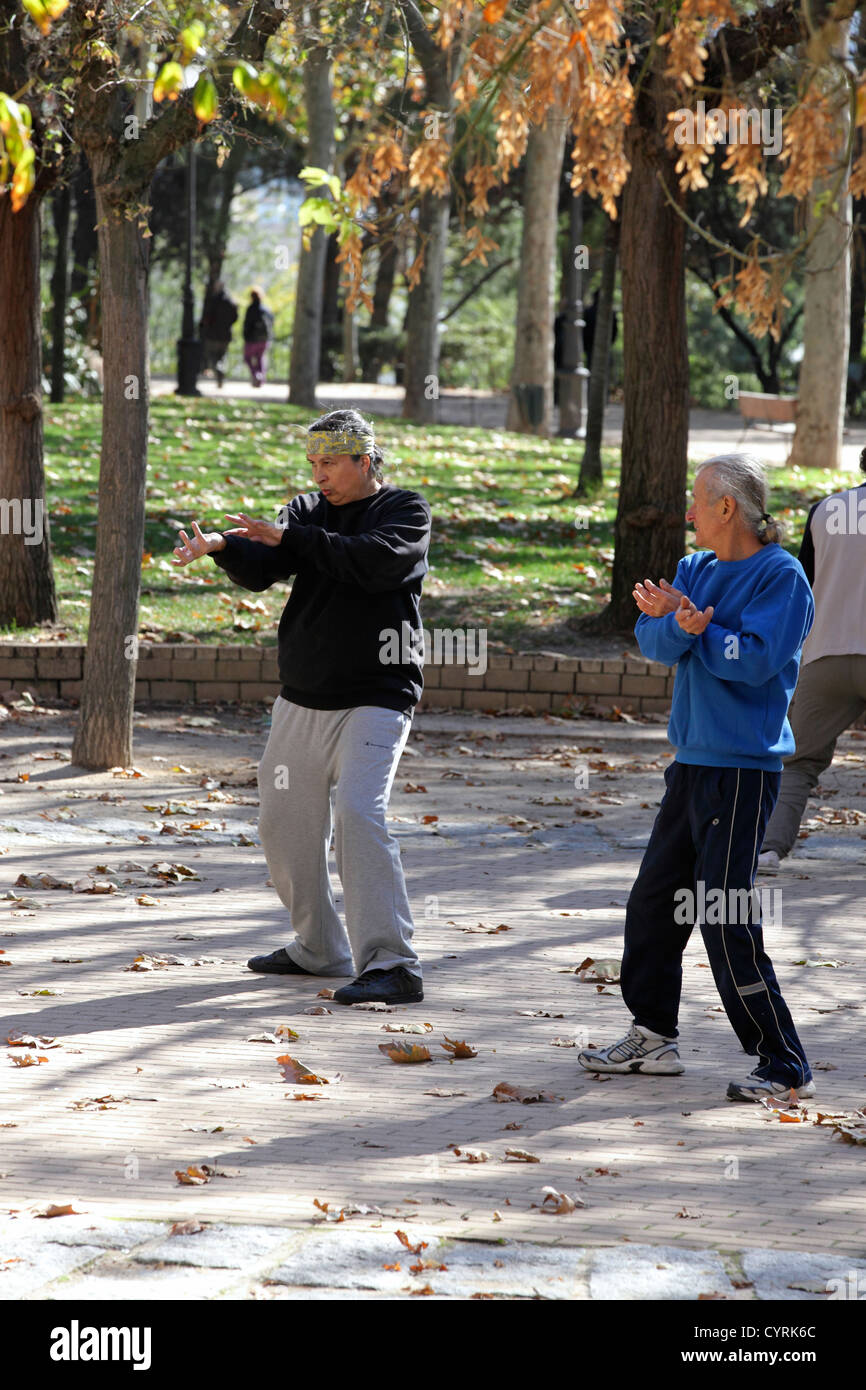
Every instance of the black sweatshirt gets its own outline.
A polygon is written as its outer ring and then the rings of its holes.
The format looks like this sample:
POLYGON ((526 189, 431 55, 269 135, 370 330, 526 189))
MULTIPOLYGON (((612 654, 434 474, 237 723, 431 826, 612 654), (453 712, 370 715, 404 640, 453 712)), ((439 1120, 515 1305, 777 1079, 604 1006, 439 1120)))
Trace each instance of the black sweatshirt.
POLYGON ((419 494, 385 485, 371 496, 336 507, 316 492, 296 496, 281 515, 289 522, 278 547, 236 536, 226 536, 226 549, 211 554, 214 561, 234 582, 251 591, 262 591, 276 581, 296 576, 278 628, 278 663, 282 698, 309 708, 338 709, 370 704, 405 712, 418 703, 423 685, 423 668, 417 652, 421 626, 419 606, 423 576, 426 572, 431 520, 430 506, 419 494), (400 664, 380 659, 383 649, 400 657, 400 664))

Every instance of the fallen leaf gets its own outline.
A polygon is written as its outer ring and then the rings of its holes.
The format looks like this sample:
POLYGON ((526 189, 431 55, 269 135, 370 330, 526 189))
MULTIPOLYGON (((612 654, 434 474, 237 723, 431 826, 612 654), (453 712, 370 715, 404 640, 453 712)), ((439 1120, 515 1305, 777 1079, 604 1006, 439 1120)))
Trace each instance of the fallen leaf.
POLYGON ((292 1040, 297 1040, 300 1036, 294 1029, 287 1025, 279 1025, 274 1031, 276 1036, 292 1040))
POLYGON ((434 1088, 424 1092, 424 1094, 441 1098, 446 1098, 466 1096, 468 1094, 464 1091, 454 1090, 450 1090, 442 1088, 434 1088))
POLYGON ((321 1005, 317 1006, 309 1006, 302 1011, 306 1015, 330 1015, 332 1011, 321 1005))
POLYGON ((169 1236, 176 1236, 189 1235, 201 1232, 206 1229, 206 1225, 194 1219, 190 1219, 183 1221, 174 1223, 169 1232, 169 1236))
POLYGON ((465 1059, 477 1057, 477 1050, 464 1041, 457 1041, 449 1039, 446 1034, 445 1041, 439 1045, 455 1059, 465 1059))
POLYGON ((299 1060, 292 1057, 288 1054, 282 1054, 275 1059, 281 1067, 286 1081, 295 1084, 314 1084, 325 1085, 330 1084, 328 1079, 317 1075, 310 1070, 308 1066, 299 1060))
POLYGON ((454 1154, 462 1161, 470 1163, 480 1163, 489 1161, 491 1157, 490 1153, 481 1149, 467 1148, 462 1149, 456 1146, 452 1146, 454 1154))
POLYGON ((394 1062, 401 1063, 418 1063, 432 1060, 428 1048, 417 1044, 395 1042, 378 1044, 378 1050, 394 1062))
POLYGON ((271 1034, 266 1032, 252 1035, 245 1040, 248 1042, 278 1044, 282 1039, 275 1034, 271 1034))
POLYGON ((518 1148, 513 1148, 507 1147, 505 1150, 506 1157, 511 1157, 527 1163, 536 1163, 541 1162, 539 1158, 528 1151, 518 1148))
POLYGON ((186 1170, 175 1170, 174 1174, 180 1184, 185 1185, 203 1185, 209 1181, 209 1174, 205 1171, 203 1166, 190 1165, 186 1170))
POLYGON ((410 1290, 410 1296, 427 1296, 435 1294, 435 1290, 427 1283, 425 1286, 419 1289, 414 1289, 410 1290))
POLYGON ((393 1006, 387 1004, 381 1001, 373 1001, 369 1002, 359 1002, 349 1006, 353 1009, 359 1011, 367 1011, 383 1013, 390 1013, 394 1011, 393 1006))
POLYGON ((71 1204, 59 1205, 51 1204, 42 1210, 34 1212, 34 1216, 41 1218, 51 1218, 75 1214, 82 1214, 71 1204))
POLYGON ((572 1196, 558 1191, 552 1187, 543 1187, 544 1198, 540 1208, 548 1214, 559 1215, 569 1214, 579 1207, 586 1206, 581 1198, 572 1196))
POLYGON ((15 1065, 19 1067, 27 1067, 40 1064, 49 1060, 46 1056, 36 1055, 28 1053, 21 1056, 13 1054, 8 1054, 15 1065))
POLYGON ((382 1031, 387 1031, 391 1033, 398 1033, 418 1035, 427 1034, 433 1030, 433 1025, 429 1023, 386 1023, 381 1025, 382 1031))
POLYGON ((592 957, 588 957, 575 968, 575 972, 581 982, 592 982, 617 983, 620 979, 621 961, 611 958, 596 960, 592 957))
POLYGON ((326 1098, 320 1094, 302 1093, 296 1093, 291 1094, 291 1099, 297 1101, 316 1101, 324 1099, 326 1098))
POLYGON ((526 1104, 538 1102, 553 1102, 556 1098, 552 1093, 539 1089, 519 1088, 506 1083, 499 1083, 494 1088, 492 1095, 495 1100, 501 1103, 508 1102, 520 1102, 526 1104))
POLYGON ((317 997, 327 999, 333 999, 335 991, 332 989, 324 988, 317 992, 317 997))
POLYGON ((699 1219, 702 1215, 702 1213, 689 1210, 685 1206, 675 1213, 675 1218, 686 1219, 699 1219))
POLYGON ((577 1046, 576 1040, 572 1039, 557 1037, 552 1040, 550 1045, 559 1047, 572 1048, 577 1046))
POLYGON ((6 1041, 8 1045, 15 1047, 39 1047, 45 1049, 61 1047, 63 1045, 54 1038, 26 1034, 15 1036, 7 1036, 6 1041))
POLYGON ((412 1255, 419 1256, 423 1250, 427 1248, 427 1242, 421 1242, 416 1245, 413 1245, 404 1231, 400 1230, 396 1230, 394 1234, 400 1242, 407 1250, 412 1255))

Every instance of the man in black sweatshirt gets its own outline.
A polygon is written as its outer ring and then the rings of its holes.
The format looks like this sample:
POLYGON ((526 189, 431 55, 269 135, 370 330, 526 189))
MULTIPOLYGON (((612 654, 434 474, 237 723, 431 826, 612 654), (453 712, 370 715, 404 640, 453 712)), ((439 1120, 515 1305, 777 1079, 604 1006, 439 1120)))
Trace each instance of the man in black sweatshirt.
POLYGON ((294 975, 357 976, 333 995, 337 1002, 419 1002, 423 997, 420 964, 411 944, 413 927, 398 848, 385 823, 389 796, 423 683, 420 598, 430 536, 430 507, 421 495, 382 483, 382 455, 368 422, 355 411, 339 410, 310 425, 305 443, 317 491, 297 496, 282 511, 277 525, 238 514, 229 517, 238 524, 228 532, 203 534, 194 521, 192 539, 181 530, 176 562, 183 565, 208 552, 233 581, 255 592, 294 575, 292 590, 278 626, 278 656, 281 691, 274 704, 270 735, 258 770, 261 838, 274 887, 290 913, 295 934, 288 946, 248 961, 253 971, 294 975), (337 914, 328 872, 328 851, 333 829, 338 872, 344 889, 345 928, 337 914))

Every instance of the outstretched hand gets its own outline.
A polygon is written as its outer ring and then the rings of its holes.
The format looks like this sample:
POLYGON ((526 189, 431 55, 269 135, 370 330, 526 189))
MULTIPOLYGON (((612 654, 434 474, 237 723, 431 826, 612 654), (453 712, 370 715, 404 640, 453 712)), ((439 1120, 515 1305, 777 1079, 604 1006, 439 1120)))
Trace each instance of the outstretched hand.
POLYGON ((633 591, 633 595, 638 606, 642 612, 651 617, 661 617, 676 610, 684 597, 683 593, 672 586, 665 579, 661 579, 658 586, 648 579, 642 584, 638 583, 633 591))
POLYGON ((243 513, 238 514, 224 514, 231 520, 240 524, 226 531, 225 535, 239 535, 270 546, 278 546, 283 538, 285 528, 264 520, 251 518, 243 513))
POLYGON ((224 548, 225 542, 222 534, 217 532, 204 534, 201 530, 197 521, 192 521, 193 536, 189 537, 183 529, 178 532, 181 544, 173 550, 176 558, 171 562, 177 566, 182 566, 190 563, 194 560, 215 551, 224 548))

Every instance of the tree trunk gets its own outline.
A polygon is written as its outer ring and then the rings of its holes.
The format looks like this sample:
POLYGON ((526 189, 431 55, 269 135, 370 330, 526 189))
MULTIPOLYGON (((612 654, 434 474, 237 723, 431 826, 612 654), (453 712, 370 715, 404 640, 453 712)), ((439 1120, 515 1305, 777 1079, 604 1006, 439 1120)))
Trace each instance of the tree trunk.
POLYGON ((323 382, 335 380, 335 368, 332 354, 335 350, 337 331, 340 321, 340 272, 341 268, 336 259, 339 249, 339 239, 335 232, 327 238, 323 279, 322 302, 322 326, 320 352, 319 381, 323 382))
POLYGON ((98 260, 98 234, 96 228, 96 206, 90 167, 83 152, 73 182, 73 193, 75 208, 75 217, 71 240, 71 268, 69 290, 71 296, 79 300, 86 309, 88 317, 86 335, 91 346, 98 347, 101 340, 98 294, 90 289, 90 265, 98 260))
MULTIPOLYGON (((299 262, 291 350, 289 398, 292 403, 314 408, 321 351, 323 285, 328 234, 317 225, 308 250, 301 248, 299 262)), ((325 48, 312 50, 304 69, 303 80, 309 134, 308 163, 313 167, 332 171, 335 154, 335 119, 331 75, 331 61, 325 48)))
POLYGON ((357 380, 358 372, 358 325, 357 314, 355 310, 350 310, 344 299, 343 310, 343 371, 342 378, 344 383, 352 383, 357 380))
POLYGON ((551 435, 553 412, 553 323, 555 312, 557 217, 566 123, 560 108, 552 107, 543 126, 532 124, 525 156, 522 235, 514 356, 511 377, 511 390, 506 427, 513 431, 545 436, 551 435), (536 388, 535 399, 541 393, 540 407, 534 420, 517 393, 525 387, 536 388))
POLYGON ((389 307, 395 279, 398 255, 396 239, 390 239, 380 247, 373 294, 373 310, 371 316, 371 327, 387 328, 389 323, 389 307))
MULTIPOLYGON (((849 309, 851 200, 845 180, 836 204, 826 210, 822 223, 806 252, 803 330, 804 352, 799 375, 796 431, 787 467, 812 467, 818 459, 824 468, 835 470, 842 468, 842 448, 850 326, 849 309)), ((835 130, 840 150, 847 140, 849 113, 847 98, 838 105, 835 130)), ((818 200, 826 192, 832 180, 816 180, 811 199, 818 200)), ((808 226, 813 226, 815 201, 810 201, 808 226)), ((847 26, 839 26, 843 35, 847 26)))
MULTIPOLYGON (((858 197, 852 201, 852 231, 850 310, 849 373, 847 387, 847 399, 849 406, 853 406, 862 393, 864 384, 862 377, 863 368, 862 355, 864 332, 864 317, 866 313, 866 234, 863 229, 866 222, 866 197, 858 197)), ((862 136, 862 131, 858 131, 858 135, 862 136)))
POLYGON ((68 285, 68 262, 71 190, 69 183, 65 183, 56 190, 52 202, 52 212, 57 241, 55 261, 51 282, 52 305, 51 318, 52 326, 51 403, 62 403, 65 395, 65 326, 68 285))
POLYGON ((582 496, 592 487, 600 485, 603 477, 601 452, 605 409, 607 401, 614 298, 621 220, 608 218, 605 230, 601 280, 597 300, 588 401, 586 444, 580 467, 577 495, 582 496))
POLYGON ((682 199, 673 165, 677 157, 665 149, 660 129, 668 111, 676 109, 678 99, 657 73, 639 99, 636 117, 628 131, 626 150, 632 168, 623 193, 621 243, 624 386, 624 410, 620 493, 615 528, 615 552, 610 603, 593 625, 606 630, 632 628, 638 615, 631 592, 637 580, 672 578, 684 550, 689 406, 685 296, 684 223, 664 197, 655 173, 659 170, 672 197, 682 199))
POLYGON ((149 244, 134 218, 116 212, 103 185, 114 170, 106 158, 104 171, 96 154, 92 159, 98 216, 102 295, 102 319, 105 369, 99 487, 99 504, 89 630, 78 724, 72 750, 72 763, 89 769, 131 765, 132 758, 132 720, 137 659, 137 632, 144 529, 149 405, 148 348, 148 286, 149 244))
POLYGON ((427 191, 421 197, 417 228, 416 255, 424 254, 419 280, 410 291, 405 323, 406 341, 404 380, 405 390, 402 417, 420 423, 434 423, 438 417, 439 381, 439 315, 450 210, 450 190, 442 197, 427 191))
POLYGON ((57 621, 57 607, 51 563, 49 522, 44 499, 40 266, 40 198, 35 191, 20 210, 13 214, 8 195, 0 195, 0 318, 5 346, 0 353, 0 624, 30 627, 44 621, 57 621))

